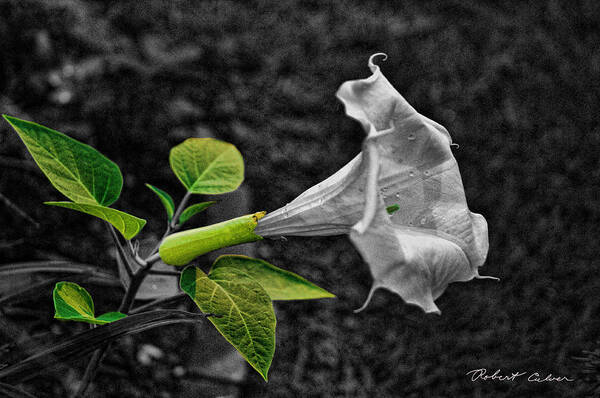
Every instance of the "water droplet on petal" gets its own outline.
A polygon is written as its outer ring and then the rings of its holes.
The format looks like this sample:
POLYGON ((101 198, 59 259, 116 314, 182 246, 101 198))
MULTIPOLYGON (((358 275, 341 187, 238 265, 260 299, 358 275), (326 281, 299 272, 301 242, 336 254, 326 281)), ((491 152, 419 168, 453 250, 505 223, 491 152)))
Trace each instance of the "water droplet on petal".
POLYGON ((395 196, 396 198, 400 198, 400 193, 396 193, 395 196))
POLYGON ((410 177, 414 177, 415 173, 412 171, 410 171, 409 174, 410 177))
POLYGON ((407 138, 408 138, 409 141, 411 141, 415 140, 416 137, 415 134, 411 133, 412 134, 409 134, 407 138))
POLYGON ((430 175, 430 171, 428 170, 427 170, 423 173, 427 176, 429 176, 430 175))

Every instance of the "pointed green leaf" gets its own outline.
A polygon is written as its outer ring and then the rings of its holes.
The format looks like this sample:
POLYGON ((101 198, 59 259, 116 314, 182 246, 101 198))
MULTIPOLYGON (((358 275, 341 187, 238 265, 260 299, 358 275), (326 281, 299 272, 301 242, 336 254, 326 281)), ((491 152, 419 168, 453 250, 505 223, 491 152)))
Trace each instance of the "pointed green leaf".
POLYGON ((71 209, 95 216, 104 220, 112 224, 128 241, 139 233, 146 223, 146 220, 136 217, 124 212, 103 206, 88 204, 84 204, 69 202, 43 202, 47 205, 62 207, 71 209))
POLYGON ((115 321, 126 317, 127 315, 124 314, 119 312, 109 312, 97 317, 96 316, 96 320, 104 323, 110 323, 115 321))
POLYGON ((195 204, 188 207, 182 212, 179 218, 179 224, 182 225, 192 217, 197 214, 203 211, 210 206, 216 203, 216 201, 211 201, 205 202, 195 204))
POLYGON ((209 276, 213 275, 213 272, 222 267, 230 267, 243 271, 260 283, 272 300, 300 300, 336 297, 332 294, 294 273, 279 268, 267 262, 262 260, 240 255, 225 255, 217 258, 212 266, 209 276))
POLYGON ((69 137, 64 134, 32 122, 21 120, 4 114, 4 117, 16 131, 25 144, 35 161, 54 187, 74 202, 108 206, 116 201, 120 194, 123 182, 122 175, 117 165, 93 148, 69 137))
POLYGON ((159 198, 163 205, 168 215, 168 219, 170 222, 173 216, 175 207, 174 202, 171 196, 166 192, 150 184, 145 184, 148 188, 152 190, 159 198))
POLYGON ((388 214, 392 214, 399 210, 400 208, 401 207, 397 204, 393 204, 393 205, 388 206, 387 205, 386 210, 388 214))
POLYGON ((214 270, 209 277, 196 267, 188 267, 181 274, 180 285, 183 291, 189 295, 203 312, 222 316, 208 318, 223 336, 235 347, 254 369, 258 371, 266 381, 275 348, 275 332, 276 320, 270 297, 260 284, 243 271, 234 268, 224 267, 214 270))
POLYGON ((234 145, 210 138, 191 138, 172 148, 170 155, 170 164, 173 171, 189 192, 197 194, 220 194, 233 191, 238 188, 244 178, 244 165, 242 156, 234 145))
POLYGON ((110 312, 96 318, 94 312, 94 303, 89 293, 83 288, 75 283, 67 282, 58 282, 55 286, 53 293, 53 298, 55 310, 55 319, 68 320, 91 323, 92 324, 106 324, 125 317, 127 315, 117 312, 110 312))

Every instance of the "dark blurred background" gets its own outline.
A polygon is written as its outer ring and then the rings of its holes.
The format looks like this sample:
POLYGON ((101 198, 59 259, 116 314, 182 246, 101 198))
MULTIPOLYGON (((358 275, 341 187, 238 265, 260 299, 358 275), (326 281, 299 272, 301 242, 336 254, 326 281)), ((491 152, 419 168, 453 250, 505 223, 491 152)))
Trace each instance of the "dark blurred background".
MULTIPOLYGON (((335 293, 339 299, 277 304, 277 350, 266 386, 254 372, 247 372, 242 385, 226 391, 233 396, 416 397, 571 397, 600 396, 600 280, 598 276, 600 109, 600 1, 505 2, 457 1, 182 1, 0 0, 0 112, 45 124, 93 146, 120 165, 126 183, 116 207, 149 220, 144 236, 159 237, 165 224, 161 204, 143 184, 149 182, 181 198, 184 191, 168 167, 168 150, 188 137, 213 136, 234 143, 245 157, 249 211, 274 210, 339 169, 359 152, 363 134, 358 124, 345 117, 334 95, 342 81, 368 76, 367 59, 375 51, 389 54, 382 72, 418 111, 444 125, 461 148, 455 150, 471 210, 483 214, 489 223, 490 252, 482 272, 502 280, 452 284, 437 302, 443 315, 426 315, 387 291, 379 291, 366 312, 351 313, 363 303, 371 283, 369 270, 346 237, 302 238, 257 243, 257 256, 302 275, 335 293), (471 382, 465 373, 477 367, 574 377, 573 383, 471 382)), ((3 122, 0 126, 0 263, 50 259, 68 259, 115 269, 111 243, 102 224, 91 217, 42 205, 44 200, 63 200, 34 165, 16 134, 3 122)), ((97 396, 179 398, 194 384, 174 377, 169 369, 187 362, 188 325, 122 339, 98 375, 97 396), (146 343, 166 354, 137 367, 135 351, 146 343)), ((50 289, 9 313, 14 324, 33 335, 50 331, 57 338, 78 326, 52 321, 50 289)), ((69 364, 69 372, 41 377, 22 387, 41 397, 66 396, 66 384, 77 381, 85 361, 69 364)), ((92 288, 96 301, 111 300, 92 288)))

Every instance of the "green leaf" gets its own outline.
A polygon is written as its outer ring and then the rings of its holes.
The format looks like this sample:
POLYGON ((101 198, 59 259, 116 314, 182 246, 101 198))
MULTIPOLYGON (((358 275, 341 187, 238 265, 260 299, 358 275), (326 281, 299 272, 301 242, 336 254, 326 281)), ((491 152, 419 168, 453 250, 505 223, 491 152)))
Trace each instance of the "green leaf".
POLYGON ((217 329, 241 354, 252 367, 257 370, 266 381, 268 371, 275 351, 275 329, 276 321, 274 311, 270 297, 260 284, 243 271, 234 268, 226 267, 218 268, 211 272, 210 277, 205 274, 197 267, 188 267, 182 272, 180 283, 182 290, 189 295, 203 312, 221 316, 208 318, 217 329))
POLYGON ((67 282, 58 282, 55 286, 53 293, 53 298, 55 310, 55 319, 85 322, 95 324, 106 324, 125 317, 127 315, 117 312, 111 312, 104 314, 97 318, 95 316, 94 303, 89 293, 83 288, 75 283, 67 282))
POLYGON ((179 218, 179 224, 182 225, 192 217, 197 214, 203 211, 210 206, 216 203, 216 201, 211 201, 205 202, 195 204, 188 207, 182 212, 179 218))
POLYGON ((163 205, 168 215, 168 219, 170 222, 173 216, 175 207, 174 202, 171 196, 166 192, 150 184, 145 184, 148 188, 152 190, 159 198, 163 205))
POLYGON ((97 317, 96 316, 96 320, 105 323, 110 323, 115 321, 126 317, 127 315, 124 314, 119 312, 109 312, 97 317))
POLYGON ((71 209, 95 216, 104 220, 112 224, 128 241, 139 233, 146 223, 146 220, 136 217, 124 212, 103 206, 88 204, 84 204, 69 202, 43 202, 47 205, 62 207, 71 209))
POLYGON ((267 262, 262 260, 240 255, 225 255, 217 258, 212 266, 209 276, 216 270, 223 267, 235 268, 244 272, 257 281, 265 290, 273 300, 300 300, 336 297, 332 294, 294 273, 279 268, 267 262))
POLYGON ((113 162, 93 148, 56 131, 32 122, 21 120, 4 114, 4 117, 16 131, 25 144, 35 161, 54 187, 74 202, 108 206, 117 200, 121 191, 123 180, 119 167, 113 162))
POLYGON ((170 155, 170 164, 173 171, 189 192, 197 194, 220 194, 233 191, 238 188, 244 178, 244 165, 242 156, 234 145, 210 138, 191 138, 172 148, 170 155))
POLYGON ((401 207, 397 204, 393 204, 393 205, 388 206, 387 205, 386 210, 388 214, 392 214, 399 210, 400 208, 401 207))

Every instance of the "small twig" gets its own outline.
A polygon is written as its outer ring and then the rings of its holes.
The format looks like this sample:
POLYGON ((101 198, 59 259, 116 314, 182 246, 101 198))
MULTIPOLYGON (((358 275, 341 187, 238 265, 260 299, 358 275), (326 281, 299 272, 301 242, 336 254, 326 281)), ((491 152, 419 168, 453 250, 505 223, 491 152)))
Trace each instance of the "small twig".
MULTIPOLYGON (((151 251, 151 255, 158 252, 158 250, 162 242, 171 232, 171 228, 170 224, 167 224, 167 227, 165 232, 161 238, 158 241, 151 251)), ((145 260, 148 261, 148 259, 145 260)))
POLYGON ((185 195, 179 205, 171 221, 170 226, 172 229, 176 228, 178 224, 178 220, 192 194, 190 191, 187 191, 185 195))
POLYGON ((150 273, 148 274, 155 275, 175 276, 179 277, 181 274, 181 272, 180 271, 162 270, 152 270, 148 272, 150 273))
POLYGON ((127 244, 133 257, 138 264, 142 266, 146 266, 147 265, 147 261, 143 259, 139 256, 138 251, 134 246, 130 240, 127 240, 127 244))
POLYGON ((185 298, 188 295, 185 293, 180 293, 173 296, 167 297, 168 298, 157 299, 146 304, 138 307, 130 311, 130 314, 136 314, 158 306, 177 303, 179 301, 185 298))
POLYGON ((160 256, 158 252, 154 254, 148 257, 147 257, 145 261, 149 264, 152 264, 159 260, 160 260, 160 256))
POLYGON ((116 247, 117 247, 117 253, 125 267, 130 278, 134 275, 134 271, 127 257, 124 249, 120 242, 116 233, 113 226, 107 222, 106 225, 110 232, 116 247))
POLYGON ((11 209, 18 215, 32 224, 37 228, 39 229, 40 228, 40 224, 31 217, 25 212, 12 202, 6 197, 1 193, 0 194, 0 199, 7 207, 11 209))
POLYGON ((110 343, 96 350, 93 354, 91 359, 86 368, 85 372, 77 390, 73 396, 73 398, 84 397, 89 386, 95 375, 99 365, 110 345, 110 343))

